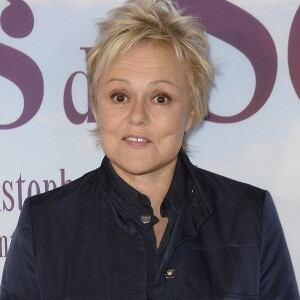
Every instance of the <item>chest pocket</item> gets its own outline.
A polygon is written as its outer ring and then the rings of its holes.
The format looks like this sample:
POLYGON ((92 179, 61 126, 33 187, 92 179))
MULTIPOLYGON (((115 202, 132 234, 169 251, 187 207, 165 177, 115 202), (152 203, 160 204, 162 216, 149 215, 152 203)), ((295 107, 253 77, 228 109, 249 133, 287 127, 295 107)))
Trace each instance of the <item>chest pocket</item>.
POLYGON ((259 289, 259 270, 260 266, 259 255, 259 250, 257 246, 241 246, 229 245, 214 247, 190 247, 187 245, 177 249, 168 263, 166 270, 173 268, 176 270, 176 275, 172 278, 164 278, 160 285, 159 290, 161 299, 164 299, 164 295, 169 295, 167 299, 173 299, 171 295, 180 299, 245 299, 250 300, 258 299, 259 289))

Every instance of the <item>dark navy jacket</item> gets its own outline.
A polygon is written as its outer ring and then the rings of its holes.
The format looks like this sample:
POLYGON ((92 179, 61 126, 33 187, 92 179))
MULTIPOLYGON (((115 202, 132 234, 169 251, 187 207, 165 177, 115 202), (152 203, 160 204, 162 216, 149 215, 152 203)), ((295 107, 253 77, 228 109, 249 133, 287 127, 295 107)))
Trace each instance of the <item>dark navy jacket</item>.
MULTIPOLYGON (((100 168, 56 190, 29 198, 25 201, 19 221, 13 237, 3 273, 0 300, 34 300, 38 299, 57 300, 93 300, 97 299, 110 300, 147 300, 147 267, 144 241, 130 222, 119 217, 117 210, 112 201, 113 197, 123 197, 113 183, 106 180, 104 164, 100 168)), ((231 299, 256 300, 298 300, 299 296, 292 266, 282 230, 273 202, 269 193, 260 189, 196 168, 183 156, 186 166, 189 171, 188 184, 189 190, 168 245, 156 279, 156 300, 180 299, 227 300, 231 299), (174 276, 165 276, 168 269, 174 269, 174 276)))

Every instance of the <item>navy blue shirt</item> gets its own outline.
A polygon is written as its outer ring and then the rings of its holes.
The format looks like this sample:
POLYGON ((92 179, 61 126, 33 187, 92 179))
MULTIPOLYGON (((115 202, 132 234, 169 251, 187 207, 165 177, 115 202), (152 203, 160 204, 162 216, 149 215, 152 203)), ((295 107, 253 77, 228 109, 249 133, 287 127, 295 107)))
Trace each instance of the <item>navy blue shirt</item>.
POLYGON ((104 158, 101 167, 64 186, 49 192, 31 197, 25 201, 10 247, 3 273, 0 294, 0 300, 60 300, 64 299, 81 300, 138 300, 153 299, 157 300, 180 299, 219 300, 223 299, 258 300, 300 300, 293 269, 278 216, 271 196, 267 191, 203 170, 192 165, 186 155, 180 153, 173 180, 161 207, 161 214, 169 218, 169 225, 157 251, 153 227, 157 219, 153 216, 149 199, 123 183, 111 168, 108 158, 104 158), (185 197, 179 197, 183 190, 185 197))
POLYGON ((123 180, 114 170, 110 162, 108 160, 106 166, 108 179, 115 182, 120 194, 127 195, 123 199, 120 197, 114 198, 113 202, 116 206, 116 211, 124 218, 132 222, 138 232, 144 240, 146 250, 148 277, 147 275, 148 299, 154 299, 155 281, 160 265, 180 211, 185 197, 186 187, 186 170, 184 169, 184 165, 179 156, 176 165, 173 177, 168 191, 161 204, 160 211, 161 217, 168 218, 168 223, 158 248, 153 226, 158 222, 158 218, 153 213, 150 200, 147 196, 137 191, 123 180))

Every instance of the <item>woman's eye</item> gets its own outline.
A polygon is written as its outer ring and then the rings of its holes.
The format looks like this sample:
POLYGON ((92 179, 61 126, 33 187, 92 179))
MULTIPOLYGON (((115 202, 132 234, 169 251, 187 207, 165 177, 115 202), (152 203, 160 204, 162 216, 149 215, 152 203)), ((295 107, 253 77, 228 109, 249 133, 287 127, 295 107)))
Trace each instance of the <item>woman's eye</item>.
POLYGON ((157 95, 154 99, 157 104, 166 104, 171 101, 170 97, 169 97, 166 95, 157 95))
POLYGON ((126 100, 126 96, 124 94, 118 93, 116 93, 111 96, 111 97, 115 102, 120 103, 124 103, 126 100))

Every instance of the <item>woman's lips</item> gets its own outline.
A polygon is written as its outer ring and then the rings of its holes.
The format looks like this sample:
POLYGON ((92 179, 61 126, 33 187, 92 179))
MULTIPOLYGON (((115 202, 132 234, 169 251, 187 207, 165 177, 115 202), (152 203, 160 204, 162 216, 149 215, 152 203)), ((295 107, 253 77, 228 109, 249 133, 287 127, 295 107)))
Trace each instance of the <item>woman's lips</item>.
POLYGON ((127 145, 137 148, 143 147, 152 142, 146 138, 142 136, 129 135, 123 138, 127 145))

